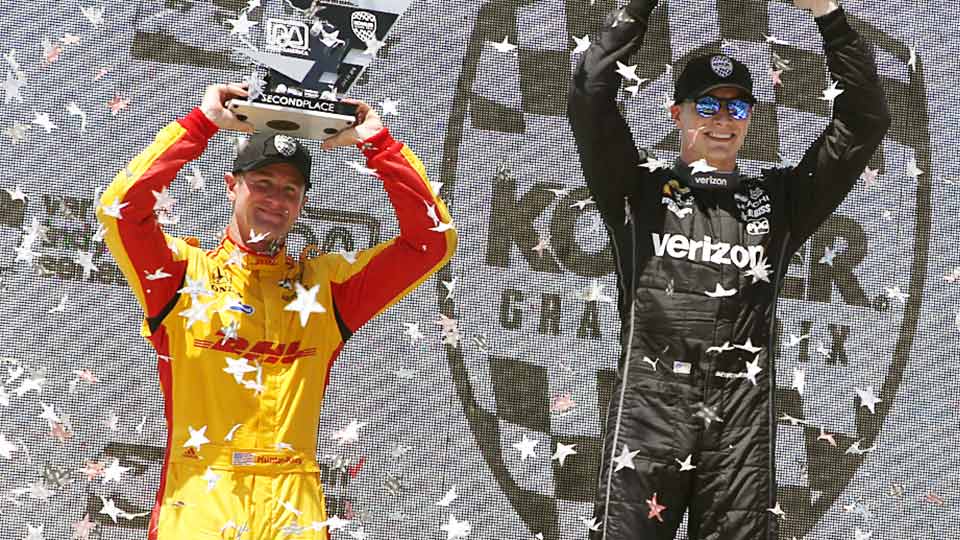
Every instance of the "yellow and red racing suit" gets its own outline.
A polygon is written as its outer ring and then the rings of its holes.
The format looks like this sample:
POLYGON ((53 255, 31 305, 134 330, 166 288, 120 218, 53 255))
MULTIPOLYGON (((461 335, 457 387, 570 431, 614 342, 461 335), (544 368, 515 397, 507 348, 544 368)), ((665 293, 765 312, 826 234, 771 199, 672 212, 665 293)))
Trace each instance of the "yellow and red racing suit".
POLYGON ((291 538, 327 539, 327 516, 316 456, 319 417, 332 365, 352 333, 426 280, 452 257, 458 240, 454 228, 439 227, 431 211, 442 223, 451 221, 446 205, 435 195, 418 156, 383 129, 360 145, 369 168, 377 170, 397 215, 400 236, 356 253, 323 253, 294 260, 283 251, 271 257, 246 251, 226 236, 214 250, 203 251, 194 240, 171 237, 162 231, 154 212, 155 195, 171 183, 185 163, 199 157, 218 128, 198 108, 161 130, 154 141, 118 174, 102 196, 97 214, 106 229, 105 241, 146 314, 141 332, 155 347, 168 431, 162 476, 150 522, 149 539, 219 538, 274 539, 289 533, 291 538), (286 309, 297 297, 298 283, 319 304, 302 325, 300 312, 286 309))

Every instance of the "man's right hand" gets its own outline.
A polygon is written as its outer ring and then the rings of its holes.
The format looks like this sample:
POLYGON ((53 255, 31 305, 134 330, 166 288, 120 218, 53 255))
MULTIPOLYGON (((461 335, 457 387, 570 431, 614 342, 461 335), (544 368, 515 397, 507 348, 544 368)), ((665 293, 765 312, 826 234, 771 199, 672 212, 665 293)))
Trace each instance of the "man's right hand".
POLYGON ((207 117, 221 129, 228 129, 250 133, 254 131, 253 125, 248 122, 241 121, 225 105, 228 100, 236 98, 246 98, 249 94, 247 90, 248 83, 213 84, 208 86, 205 91, 200 108, 207 117))

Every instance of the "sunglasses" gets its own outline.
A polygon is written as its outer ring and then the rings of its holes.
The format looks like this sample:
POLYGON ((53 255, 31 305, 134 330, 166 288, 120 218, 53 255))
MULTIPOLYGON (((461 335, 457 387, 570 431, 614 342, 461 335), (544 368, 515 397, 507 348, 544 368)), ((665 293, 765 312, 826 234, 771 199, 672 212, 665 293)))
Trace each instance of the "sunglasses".
POLYGON ((740 98, 728 99, 719 99, 713 96, 708 95, 697 98, 694 102, 696 110, 699 116, 705 118, 709 118, 719 113, 722 106, 726 107, 731 118, 735 120, 744 120, 748 118, 752 109, 752 105, 749 101, 740 98))

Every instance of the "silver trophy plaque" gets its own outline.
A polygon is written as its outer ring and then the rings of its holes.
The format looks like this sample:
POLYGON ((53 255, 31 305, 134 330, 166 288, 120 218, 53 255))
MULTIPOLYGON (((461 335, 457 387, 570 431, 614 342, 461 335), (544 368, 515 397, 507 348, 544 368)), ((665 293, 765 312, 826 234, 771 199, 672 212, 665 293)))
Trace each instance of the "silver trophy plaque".
POLYGON ((258 70, 251 79, 249 99, 232 99, 226 104, 240 120, 251 123, 257 131, 281 132, 295 137, 323 140, 350 126, 355 120, 356 106, 340 99, 373 60, 383 45, 389 31, 412 0, 357 0, 353 1, 285 0, 285 17, 264 17, 265 43, 260 49, 252 46, 238 50, 266 72, 263 77, 258 70))

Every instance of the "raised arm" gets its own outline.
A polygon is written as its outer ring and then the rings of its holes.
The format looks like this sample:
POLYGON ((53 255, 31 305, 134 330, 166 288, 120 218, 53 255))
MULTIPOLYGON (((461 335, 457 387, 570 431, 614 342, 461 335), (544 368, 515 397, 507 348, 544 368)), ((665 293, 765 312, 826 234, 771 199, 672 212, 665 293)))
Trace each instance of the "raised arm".
POLYGON ((610 225, 622 225, 624 221, 624 199, 648 171, 638 167, 642 161, 628 127, 617 106, 616 98, 622 79, 617 72, 619 62, 626 64, 630 55, 640 47, 647 28, 648 19, 658 0, 633 0, 630 4, 610 14, 602 27, 598 39, 583 55, 579 62, 571 84, 568 99, 568 115, 575 138, 584 176, 602 215, 610 225))
POLYGON ((240 85, 211 85, 207 90, 201 106, 192 110, 188 115, 167 125, 156 136, 154 141, 117 174, 100 198, 96 216, 106 229, 104 240, 143 309, 148 320, 161 317, 173 302, 181 285, 186 270, 184 241, 164 234, 154 213, 157 195, 168 187, 185 164, 201 155, 210 139, 218 130, 217 122, 235 129, 249 130, 249 125, 231 124, 218 116, 217 105, 228 98, 247 95, 240 85))
POLYGON ((148 319, 158 316, 175 296, 184 276, 186 264, 177 247, 176 240, 164 234, 154 213, 155 193, 159 193, 168 187, 184 164, 200 156, 206 147, 208 139, 218 130, 198 108, 186 116, 165 126, 156 136, 153 142, 120 171, 101 196, 97 217, 106 229, 105 242, 143 309, 148 319))
POLYGON ((325 255, 314 261, 327 267, 336 311, 340 320, 344 340, 368 321, 394 304, 425 281, 449 261, 457 247, 457 235, 445 203, 435 194, 420 160, 404 143, 395 140, 376 118, 372 123, 369 116, 376 113, 363 106, 361 115, 366 116, 355 133, 329 140, 324 146, 330 147, 349 142, 356 142, 366 156, 368 168, 375 170, 381 180, 396 214, 400 230, 399 236, 357 253, 355 257, 333 253, 325 255), (371 124, 379 130, 364 139, 371 124))
POLYGON ((891 122, 887 104, 878 76, 874 58, 866 43, 848 23, 844 11, 831 0, 797 0, 797 5, 812 8, 818 25, 824 44, 829 70, 842 93, 834 99, 832 120, 825 130, 806 152, 800 163, 785 175, 786 189, 791 228, 791 242, 788 248, 793 252, 805 242, 842 202, 855 185, 863 170, 882 141, 891 122))

